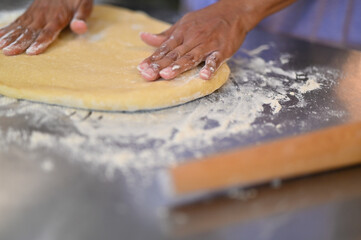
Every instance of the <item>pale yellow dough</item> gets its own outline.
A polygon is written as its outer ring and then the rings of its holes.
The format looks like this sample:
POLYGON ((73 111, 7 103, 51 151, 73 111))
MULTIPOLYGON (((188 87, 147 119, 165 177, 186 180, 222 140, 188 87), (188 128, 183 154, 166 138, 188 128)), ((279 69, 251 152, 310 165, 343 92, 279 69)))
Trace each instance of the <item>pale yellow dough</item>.
POLYGON ((160 80, 155 82, 148 82, 142 79, 136 67, 145 58, 152 54, 154 48, 145 45, 139 38, 139 33, 143 31, 157 33, 167 29, 169 25, 149 17, 144 14, 110 6, 96 6, 91 17, 88 21, 89 27, 89 32, 83 36, 76 36, 68 30, 62 33, 59 39, 43 54, 36 56, 21 55, 12 57, 7 57, 0 53, 0 94, 15 98, 73 107, 99 110, 122 111, 131 111, 162 108, 181 104, 207 95, 218 89, 227 81, 230 71, 226 63, 221 67, 214 78, 208 82, 197 77, 199 69, 192 70, 171 81, 160 80))

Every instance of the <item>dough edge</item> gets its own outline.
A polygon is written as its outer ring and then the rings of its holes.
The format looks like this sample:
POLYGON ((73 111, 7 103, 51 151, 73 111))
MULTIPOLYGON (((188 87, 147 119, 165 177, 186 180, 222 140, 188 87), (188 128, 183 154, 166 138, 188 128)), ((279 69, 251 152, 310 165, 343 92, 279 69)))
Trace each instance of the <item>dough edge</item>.
MULTIPOLYGON (((166 87, 166 93, 159 94, 158 87, 156 91, 149 91, 149 88, 140 89, 136 91, 117 93, 116 90, 103 91, 89 90, 85 92, 66 88, 66 92, 62 89, 48 87, 26 88, 13 87, 0 80, 0 94, 9 97, 43 103, 90 110, 109 111, 127 111, 131 112, 145 110, 152 110, 165 108, 180 105, 208 95, 220 88, 229 78, 230 72, 228 65, 225 62, 218 70, 211 80, 205 80, 195 77, 190 76, 192 79, 182 86, 166 87), (96 98, 93 97, 96 93, 96 98)), ((94 9, 99 8, 103 8, 117 9, 129 12, 134 12, 127 9, 103 5, 96 5, 94 9)), ((159 21, 155 19, 148 17, 152 20, 159 21)), ((158 80, 166 82, 165 80, 158 80)))

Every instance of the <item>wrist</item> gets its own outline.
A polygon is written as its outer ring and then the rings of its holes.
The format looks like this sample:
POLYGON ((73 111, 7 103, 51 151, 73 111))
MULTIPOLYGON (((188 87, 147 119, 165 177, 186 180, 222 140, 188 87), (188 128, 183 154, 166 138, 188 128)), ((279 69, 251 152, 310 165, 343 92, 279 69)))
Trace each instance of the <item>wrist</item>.
POLYGON ((247 33, 253 29, 262 19, 261 13, 255 8, 254 4, 248 2, 251 1, 237 0, 219 0, 216 4, 216 8, 221 8, 225 14, 225 18, 229 19, 229 23, 238 25, 241 29, 247 33))
POLYGON ((220 0, 217 3, 220 7, 224 8, 229 15, 235 19, 235 21, 239 22, 247 32, 251 31, 260 22, 265 18, 270 15, 276 12, 281 10, 297 0, 220 0))

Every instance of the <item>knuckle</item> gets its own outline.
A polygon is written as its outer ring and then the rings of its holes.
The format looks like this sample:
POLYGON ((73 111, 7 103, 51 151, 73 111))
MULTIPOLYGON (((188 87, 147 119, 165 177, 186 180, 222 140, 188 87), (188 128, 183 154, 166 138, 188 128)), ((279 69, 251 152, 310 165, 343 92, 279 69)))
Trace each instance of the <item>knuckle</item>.
POLYGON ((167 44, 163 44, 160 48, 159 47, 151 57, 151 60, 154 61, 158 60, 166 56, 166 55, 170 50, 169 46, 167 44))
POLYGON ((169 43, 165 43, 161 45, 159 49, 158 48, 159 53, 166 52, 168 52, 170 49, 169 43))
POLYGON ((46 28, 42 30, 42 35, 45 36, 50 36, 54 33, 53 32, 51 28, 46 28))
POLYGON ((173 61, 178 59, 180 55, 179 52, 175 51, 173 51, 171 52, 165 56, 167 59, 172 60, 173 60, 173 61))
POLYGON ((41 32, 40 36, 38 37, 42 40, 45 41, 53 39, 55 37, 56 33, 52 28, 44 28, 41 32))
POLYGON ((179 33, 180 32, 176 32, 170 36, 170 40, 173 40, 176 45, 179 45, 183 42, 184 38, 183 34, 179 33))
POLYGON ((184 55, 184 58, 185 60, 193 62, 196 58, 194 54, 192 53, 188 53, 184 55))
POLYGON ((19 35, 19 34, 14 33, 12 34, 11 34, 3 38, 5 40, 3 41, 10 42, 11 42, 17 39, 19 35))
POLYGON ((37 34, 35 33, 39 32, 34 29, 30 27, 26 29, 24 33, 26 35, 33 36, 37 34))
POLYGON ((61 11, 59 11, 55 17, 55 22, 57 22, 59 24, 63 24, 68 22, 69 20, 70 22, 70 16, 69 11, 63 10, 61 11))
POLYGON ((194 48, 195 47, 197 43, 193 41, 187 41, 182 43, 180 51, 189 51, 189 50, 194 48))
POLYGON ((19 24, 23 24, 21 23, 25 20, 25 16, 23 15, 19 17, 14 21, 14 24, 21 25, 19 24))
POLYGON ((159 71, 160 69, 160 65, 157 63, 151 63, 150 66, 154 71, 159 71))
POLYGON ((150 61, 156 61, 160 59, 164 56, 164 53, 156 51, 150 58, 150 61))

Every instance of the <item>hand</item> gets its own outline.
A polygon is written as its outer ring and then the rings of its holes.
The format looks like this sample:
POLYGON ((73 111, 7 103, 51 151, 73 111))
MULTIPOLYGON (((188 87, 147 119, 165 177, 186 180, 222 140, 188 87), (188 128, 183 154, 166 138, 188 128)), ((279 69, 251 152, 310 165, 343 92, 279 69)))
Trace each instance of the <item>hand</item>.
POLYGON ((207 80, 211 78, 220 66, 238 50, 245 38, 248 29, 243 24, 241 11, 238 8, 228 4, 233 1, 224 2, 221 1, 204 9, 186 14, 183 18, 170 28, 163 33, 155 35, 148 33, 141 33, 141 39, 147 44, 158 48, 153 54, 142 62, 138 67, 139 71, 146 80, 153 81, 161 77, 165 79, 172 79, 184 72, 196 67, 201 63, 205 61, 205 65, 201 70, 199 74, 201 78, 207 80))
POLYGON ((25 13, 19 17, 16 21, 4 28, 0 29, 0 47, 5 55, 16 55, 25 52, 30 55, 36 55, 44 52, 64 28, 70 24, 70 28, 74 33, 81 34, 85 33, 87 30, 86 19, 90 14, 92 10, 93 4, 92 0, 35 0, 25 13))

